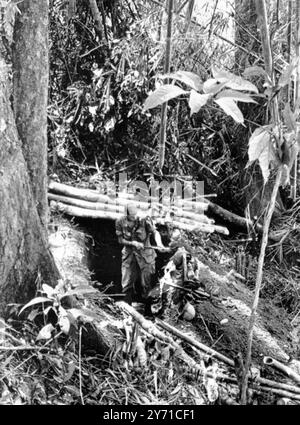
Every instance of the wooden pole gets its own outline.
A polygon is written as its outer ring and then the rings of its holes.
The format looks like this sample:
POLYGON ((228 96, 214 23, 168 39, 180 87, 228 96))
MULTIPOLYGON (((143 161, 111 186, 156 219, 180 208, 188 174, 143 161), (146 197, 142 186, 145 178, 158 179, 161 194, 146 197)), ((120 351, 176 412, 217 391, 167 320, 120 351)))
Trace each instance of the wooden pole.
MULTIPOLYGON (((164 71, 165 74, 169 74, 170 72, 171 53, 172 33, 172 24, 173 12, 174 0, 168 0, 168 19, 167 26, 166 49, 166 53, 164 71)), ((164 102, 162 106, 161 115, 160 137, 159 148, 159 169, 162 173, 162 168, 164 164, 165 158, 166 129, 167 121, 167 108, 168 102, 164 102)))

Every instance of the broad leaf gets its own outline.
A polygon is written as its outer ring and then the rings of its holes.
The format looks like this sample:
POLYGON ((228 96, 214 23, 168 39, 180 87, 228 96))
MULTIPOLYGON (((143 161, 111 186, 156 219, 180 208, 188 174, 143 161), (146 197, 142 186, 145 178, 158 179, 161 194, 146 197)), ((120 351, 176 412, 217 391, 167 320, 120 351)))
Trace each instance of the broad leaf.
POLYGON ((47 324, 41 329, 36 339, 37 341, 39 340, 50 339, 52 335, 51 336, 51 332, 55 329, 52 324, 47 324))
POLYGON ((198 112, 201 108, 202 107, 206 104, 208 100, 211 96, 211 94, 200 94, 195 91, 196 90, 191 90, 189 101, 189 106, 191 110, 191 115, 198 112))
POLYGON ((235 101, 229 98, 223 98, 221 99, 214 99, 214 100, 223 110, 226 114, 230 116, 238 123, 243 123, 244 121, 243 115, 241 111, 237 105, 236 105, 235 101))
POLYGON ((68 317, 66 316, 61 316, 59 319, 58 323, 62 332, 67 335, 68 335, 70 328, 70 321, 68 317))
POLYGON ((144 107, 144 111, 154 108, 166 102, 183 94, 186 94, 187 92, 175 85, 166 84, 166 85, 161 86, 157 89, 151 94, 148 97, 145 102, 144 107))
POLYGON ((267 182, 270 174, 269 168, 270 162, 274 160, 275 156, 274 149, 272 145, 271 136, 270 132, 263 127, 255 130, 250 138, 249 142, 248 155, 249 159, 247 167, 256 160, 258 160, 262 173, 265 183, 267 182))
POLYGON ((19 313, 19 315, 26 309, 31 306, 42 303, 48 302, 52 302, 53 301, 45 297, 37 297, 33 299, 24 306, 22 308, 19 313))
POLYGON ((42 287, 43 292, 50 298, 53 297, 53 296, 55 292, 54 288, 53 288, 46 284, 43 284, 42 287))
POLYGON ((178 72, 168 74, 160 75, 159 74, 159 78, 167 78, 174 79, 178 81, 182 82, 193 89, 199 92, 202 88, 202 81, 200 77, 196 74, 191 72, 179 70, 178 72))
POLYGON ((213 95, 217 93, 225 87, 225 83, 220 83, 216 80, 212 78, 205 81, 205 82, 203 85, 203 89, 204 93, 210 94, 213 95))
POLYGON ((255 85, 239 76, 237 76, 227 71, 221 71, 213 67, 212 70, 213 76, 218 82, 226 84, 224 85, 234 90, 247 91, 258 93, 258 89, 255 85))
POLYGON ((257 103, 252 97, 244 93, 237 91, 228 89, 223 91, 216 96, 216 99, 227 98, 229 98, 235 101, 250 103, 257 103))

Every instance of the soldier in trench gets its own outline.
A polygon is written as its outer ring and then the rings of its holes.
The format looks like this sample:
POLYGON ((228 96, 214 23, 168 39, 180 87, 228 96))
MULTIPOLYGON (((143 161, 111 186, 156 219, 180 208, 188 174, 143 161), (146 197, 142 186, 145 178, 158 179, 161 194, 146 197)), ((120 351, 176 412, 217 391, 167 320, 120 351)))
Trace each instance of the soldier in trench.
POLYGON ((118 238, 118 242, 123 245, 122 254, 122 291, 124 295, 124 301, 131 305, 133 301, 138 301, 143 302, 147 307, 147 300, 149 292, 152 287, 152 280, 155 273, 155 262, 157 254, 151 245, 151 236, 153 236, 158 248, 164 250, 159 232, 156 229, 150 217, 140 218, 137 214, 137 209, 134 203, 128 203, 125 209, 125 215, 116 222, 116 234, 118 238))

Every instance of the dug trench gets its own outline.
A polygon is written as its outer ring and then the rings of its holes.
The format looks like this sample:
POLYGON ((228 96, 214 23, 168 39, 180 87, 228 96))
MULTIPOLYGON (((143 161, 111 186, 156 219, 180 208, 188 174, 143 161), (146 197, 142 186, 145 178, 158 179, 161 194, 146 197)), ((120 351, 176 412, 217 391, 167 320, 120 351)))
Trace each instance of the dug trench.
MULTIPOLYGON (((90 283, 101 292, 111 296, 114 301, 121 300, 121 247, 118 243, 115 233, 115 222, 110 220, 74 218, 70 220, 57 216, 54 220, 50 237, 50 244, 56 262, 60 263, 60 269, 73 286, 90 283)), ((182 332, 224 354, 232 359, 240 352, 245 356, 247 345, 248 325, 254 291, 247 286, 247 282, 241 282, 228 276, 229 268, 200 256, 201 272, 201 278, 203 282, 212 281, 220 287, 220 295, 218 299, 201 299, 194 302, 196 316, 190 323, 179 317, 178 311, 169 309, 164 319, 182 332)), ((263 367, 262 360, 264 356, 270 356, 282 362, 288 362, 290 358, 297 360, 299 353, 292 336, 292 328, 287 314, 283 308, 273 305, 272 301, 261 299, 259 306, 259 311, 254 332, 253 351, 253 362, 263 367)), ((157 262, 158 278, 163 272, 163 266, 167 261, 166 255, 158 255, 157 262)), ((104 336, 107 347, 112 343, 109 330, 104 336)), ((107 321, 111 316, 106 315, 104 311, 97 311, 98 315, 104 314, 103 319, 107 321)))

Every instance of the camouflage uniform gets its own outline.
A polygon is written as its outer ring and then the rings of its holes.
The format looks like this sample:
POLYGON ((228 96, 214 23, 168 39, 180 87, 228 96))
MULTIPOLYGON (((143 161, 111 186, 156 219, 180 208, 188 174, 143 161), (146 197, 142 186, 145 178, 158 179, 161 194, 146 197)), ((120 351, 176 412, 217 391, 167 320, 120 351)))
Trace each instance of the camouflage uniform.
POLYGON ((128 241, 136 241, 144 244, 144 248, 139 250, 134 247, 124 246, 122 250, 122 290, 128 297, 127 302, 131 303, 133 294, 136 293, 140 293, 142 299, 146 300, 151 287, 151 281, 155 271, 155 265, 156 253, 154 249, 150 247, 150 236, 154 233, 155 229, 151 219, 147 218, 143 219, 137 218, 133 221, 129 221, 127 217, 125 216, 116 221, 116 235, 128 241), (137 287, 138 278, 140 278, 140 285, 137 287))

